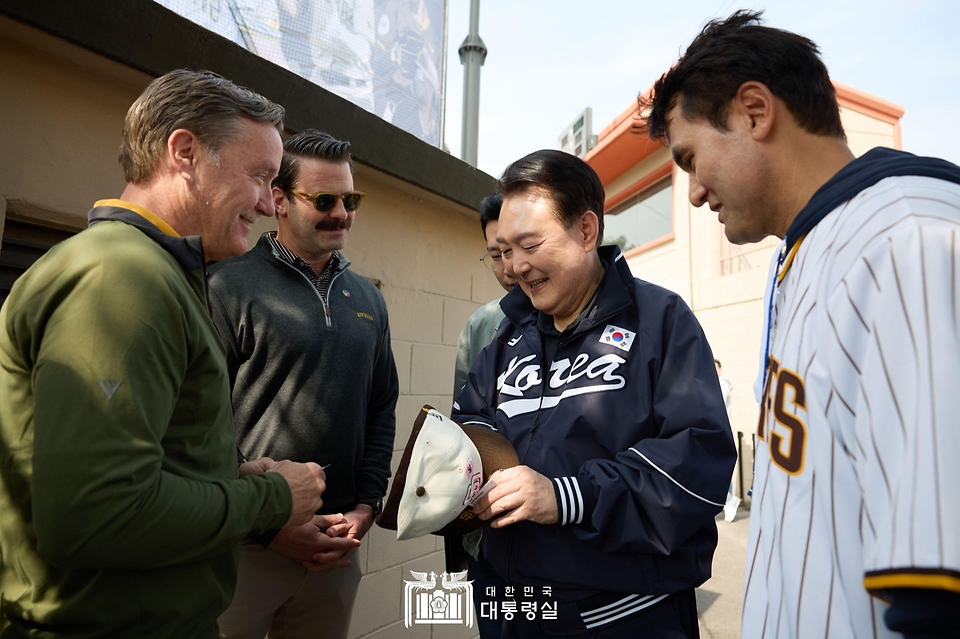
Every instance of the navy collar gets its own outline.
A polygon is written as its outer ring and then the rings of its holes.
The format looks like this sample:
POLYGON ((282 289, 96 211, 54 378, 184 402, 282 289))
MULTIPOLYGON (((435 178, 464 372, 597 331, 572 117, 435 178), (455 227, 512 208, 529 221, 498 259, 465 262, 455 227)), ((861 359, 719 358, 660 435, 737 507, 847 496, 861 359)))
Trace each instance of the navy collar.
POLYGON ((922 157, 901 151, 878 147, 847 164, 819 189, 796 217, 786 233, 786 250, 790 250, 797 241, 816 226, 826 215, 861 192, 888 177, 909 176, 931 177, 960 184, 960 167, 939 158, 922 157))

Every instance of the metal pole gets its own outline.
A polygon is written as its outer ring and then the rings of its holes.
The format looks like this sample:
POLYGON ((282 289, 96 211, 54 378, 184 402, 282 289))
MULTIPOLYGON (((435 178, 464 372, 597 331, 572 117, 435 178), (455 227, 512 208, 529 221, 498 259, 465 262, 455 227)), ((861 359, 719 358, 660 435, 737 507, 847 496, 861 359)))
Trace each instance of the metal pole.
POLYGON ((477 166, 478 148, 480 71, 488 52, 478 33, 479 13, 479 0, 471 0, 470 11, 470 28, 469 33, 459 49, 459 56, 464 69, 464 89, 461 146, 461 158, 473 166, 477 166))
POLYGON ((447 148, 445 142, 446 110, 447 76, 448 32, 449 0, 444 0, 443 37, 442 66, 441 78, 440 107, 440 129, 437 147, 444 150, 447 148))

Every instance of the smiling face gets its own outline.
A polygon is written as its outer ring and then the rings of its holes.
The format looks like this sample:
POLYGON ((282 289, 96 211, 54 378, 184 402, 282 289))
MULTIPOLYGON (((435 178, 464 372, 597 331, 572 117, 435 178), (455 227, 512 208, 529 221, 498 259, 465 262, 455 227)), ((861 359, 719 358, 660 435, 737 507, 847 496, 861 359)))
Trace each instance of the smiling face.
POLYGON ((771 223, 776 211, 773 194, 776 187, 762 148, 751 135, 746 118, 732 117, 728 119, 728 131, 719 130, 705 119, 687 120, 682 116, 679 106, 675 106, 667 116, 667 141, 677 165, 689 175, 690 183, 689 200, 694 207, 706 204, 716 213, 729 241, 735 244, 757 242, 773 232, 771 223))
POLYGON ((541 191, 529 189, 504 199, 499 221, 497 240, 503 254, 505 273, 516 280, 537 309, 553 317, 558 330, 562 330, 573 321, 591 298, 604 272, 595 251, 598 225, 596 215, 587 211, 569 229, 565 229, 555 214, 554 202, 541 191))
MULTIPOLYGON (((279 225, 278 240, 315 267, 326 264, 334 251, 343 249, 357 211, 345 211, 342 198, 337 198, 334 208, 325 213, 318 211, 311 200, 297 195, 290 197, 279 189, 274 189, 279 225)), ((300 158, 295 189, 311 195, 320 192, 339 194, 354 190, 353 176, 349 164, 345 162, 336 163, 312 158, 300 158)))
POLYGON ((271 217, 274 213, 271 182, 278 172, 282 155, 282 143, 277 129, 271 124, 239 118, 236 136, 225 142, 217 154, 212 154, 206 149, 202 149, 196 172, 196 195, 194 223, 188 234, 199 234, 203 241, 206 259, 216 261, 243 254, 248 248, 247 238, 251 227, 262 215, 271 217))
POLYGON ((516 279, 505 271, 505 267, 501 248, 497 240, 499 225, 497 220, 490 220, 487 224, 484 230, 486 238, 486 247, 487 253, 491 256, 492 270, 496 278, 505 291, 510 292, 517 284, 516 279))

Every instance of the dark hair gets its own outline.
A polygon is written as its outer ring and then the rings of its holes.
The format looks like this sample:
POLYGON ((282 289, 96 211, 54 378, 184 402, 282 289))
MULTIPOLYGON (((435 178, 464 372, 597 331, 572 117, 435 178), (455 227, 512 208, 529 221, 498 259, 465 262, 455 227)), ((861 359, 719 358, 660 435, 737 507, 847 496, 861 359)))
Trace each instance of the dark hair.
POLYGON ((722 367, 721 361, 719 359, 715 358, 714 359, 715 365, 718 367, 722 367))
POLYGON ((845 139, 834 88, 816 44, 807 38, 787 31, 760 25, 762 12, 739 10, 726 19, 709 21, 674 67, 658 80, 649 99, 639 98, 640 114, 652 139, 664 141, 666 137, 667 115, 679 102, 682 116, 689 121, 705 117, 717 130, 726 131, 729 104, 742 84, 748 81, 761 81, 778 98, 782 100, 801 128, 812 134, 845 139))
POLYGON ((498 221, 502 204, 502 197, 498 192, 486 197, 481 201, 479 209, 481 227, 486 239, 486 227, 490 221, 498 221))
POLYGON ((239 86, 217 74, 211 72, 181 69, 170 72, 152 81, 130 107, 125 117, 119 159, 126 182, 136 184, 146 182, 152 177, 170 136, 177 128, 191 131, 205 148, 217 159, 224 143, 237 137, 240 118, 272 124, 281 133, 285 108, 246 88, 239 86))
POLYGON ((301 158, 322 160, 337 164, 342 163, 347 163, 353 168, 350 152, 351 147, 350 142, 338 140, 329 134, 315 129, 307 129, 288 138, 283 145, 284 150, 279 172, 272 185, 279 188, 287 194, 288 198, 292 197, 291 190, 295 188, 298 179, 299 167, 299 162, 301 158))
POLYGON ((542 192, 553 202, 556 215, 565 228, 569 229, 586 211, 591 210, 597 215, 599 223, 597 246, 602 242, 604 226, 603 219, 605 192, 599 177, 592 167, 576 156, 559 150, 545 149, 530 154, 510 164, 499 179, 498 190, 503 198, 533 190, 542 192))

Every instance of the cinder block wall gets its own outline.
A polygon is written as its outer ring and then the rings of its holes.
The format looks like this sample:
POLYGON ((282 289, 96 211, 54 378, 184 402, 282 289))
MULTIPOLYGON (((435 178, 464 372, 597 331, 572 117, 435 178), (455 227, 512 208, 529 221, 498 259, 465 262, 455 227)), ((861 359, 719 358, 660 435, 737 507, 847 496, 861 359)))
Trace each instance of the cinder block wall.
MULTIPOLYGON (((426 403, 448 414, 453 400, 453 375, 457 340, 467 318, 482 304, 502 294, 492 274, 479 261, 485 247, 477 216, 465 214, 404 192, 404 186, 363 168, 357 171, 356 183, 376 205, 366 209, 367 199, 351 233, 347 253, 358 273, 379 280, 390 314, 393 349, 397 362, 401 393, 397 408, 397 436, 395 441, 394 464, 395 469, 420 408, 426 403)), ((405 627, 403 620, 403 579, 412 579, 410 571, 442 573, 444 566, 442 538, 430 536, 398 543, 394 532, 375 528, 368 534, 361 557, 364 571, 351 629, 352 637, 447 637, 454 639, 476 636, 476 627, 427 625, 405 627)))

